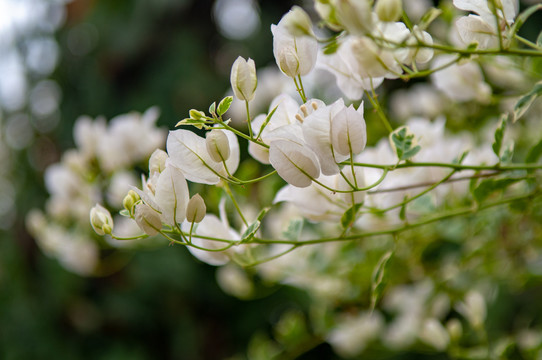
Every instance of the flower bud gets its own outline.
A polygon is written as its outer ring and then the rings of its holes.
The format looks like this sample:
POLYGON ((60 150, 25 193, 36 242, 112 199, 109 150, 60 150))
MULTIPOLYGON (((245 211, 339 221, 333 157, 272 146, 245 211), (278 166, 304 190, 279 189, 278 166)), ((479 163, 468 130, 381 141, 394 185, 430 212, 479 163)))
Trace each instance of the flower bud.
POLYGON ((312 24, 309 16, 301 7, 297 6, 293 6, 291 10, 286 14, 284 15, 283 20, 285 27, 291 35, 296 36, 314 36, 314 33, 312 29, 312 24))
POLYGON ((162 226, 162 222, 159 214, 149 206, 143 203, 141 203, 135 206, 135 220, 138 225, 142 231, 146 233, 147 235, 152 236, 156 234, 161 230, 162 226))
POLYGON ((195 120, 199 120, 205 117, 205 113, 204 113, 200 111, 195 109, 191 109, 189 112, 190 118, 195 120))
POLYGON ((209 154, 213 161, 218 162, 226 161, 230 156, 230 152, 229 141, 226 135, 222 130, 218 129, 214 129, 206 133, 206 147, 209 154))
POLYGON ((130 190, 123 200, 123 207, 131 213, 132 212, 132 208, 136 202, 140 200, 140 196, 133 190, 130 190))
POLYGON ((257 80, 255 62, 251 59, 245 60, 243 57, 239 56, 232 65, 230 80, 233 91, 236 97, 240 100, 250 101, 254 98, 254 94, 257 86, 257 80))
POLYGON ((350 33, 357 36, 369 33, 373 30, 372 17, 372 13, 369 1, 367 0, 336 0, 336 16, 339 23, 350 33))
POLYGON ((450 337, 451 342, 458 342, 462 336, 463 332, 462 324, 461 323, 458 319, 455 318, 451 318, 446 324, 446 328, 450 337))
POLYGON ((168 154, 164 151, 160 149, 156 149, 152 154, 150 158, 149 159, 149 176, 152 177, 153 173, 161 173, 165 168, 165 163, 168 157, 168 154))
POLYGON ((186 217, 187 221, 197 223, 201 222, 205 216, 206 212, 206 206, 204 200, 199 194, 195 194, 189 201, 186 210, 186 217))
POLYGON ((90 221, 91 225, 95 232, 99 235, 111 234, 113 227, 113 220, 111 215, 109 211, 102 206, 97 203, 90 211, 90 221))
POLYGON ((402 0, 378 0, 375 7, 375 11, 378 17, 381 21, 388 22, 393 22, 397 21, 401 18, 403 9, 402 8, 402 0))

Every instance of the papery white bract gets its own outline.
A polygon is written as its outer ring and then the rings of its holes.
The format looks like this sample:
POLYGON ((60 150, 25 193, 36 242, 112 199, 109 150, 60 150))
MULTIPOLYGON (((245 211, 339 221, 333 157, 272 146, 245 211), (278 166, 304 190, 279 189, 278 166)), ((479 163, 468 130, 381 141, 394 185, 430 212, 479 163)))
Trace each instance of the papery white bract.
POLYGON ((167 151, 170 157, 170 161, 182 171, 187 180, 194 182, 205 184, 217 184, 220 180, 220 176, 228 176, 228 173, 232 174, 236 171, 239 164, 239 146, 237 138, 234 134, 229 131, 224 131, 227 137, 230 148, 230 157, 223 163, 216 163, 208 153, 205 139, 188 130, 181 129, 170 132, 167 141, 167 151), (226 165, 228 171, 223 166, 226 165))
POLYGON ((318 178, 320 174, 320 169, 318 161, 314 153, 305 147, 299 142, 286 139, 276 140, 271 142, 269 152, 269 160, 272 166, 276 169, 278 174, 288 183, 298 187, 307 187, 312 183, 312 179, 318 178))
POLYGON ((359 106, 357 112, 351 104, 349 107, 343 107, 333 118, 331 124, 331 140, 332 146, 335 152, 341 155, 348 156, 352 154, 359 154, 365 147, 367 141, 366 126, 363 116, 363 101, 359 106))
POLYGON ((472 0, 454 0, 452 4, 459 9, 476 13, 477 15, 470 14, 459 18, 456 22, 456 27, 463 42, 466 46, 472 43, 477 43, 479 48, 483 49, 497 47, 499 44, 498 36, 500 31, 501 36, 506 34, 506 28, 514 22, 519 6, 518 0, 503 0, 494 2, 498 5, 495 15, 488 6, 488 1, 472 0))
POLYGON ((143 232, 150 236, 156 235, 160 231, 162 227, 162 221, 159 213, 152 208, 146 204, 140 203, 135 206, 135 220, 138 225, 143 232))
POLYGON ((157 181, 154 200, 159 207, 161 212, 161 217, 163 221, 172 226, 182 222, 185 218, 186 208, 189 198, 188 187, 184 176, 180 169, 168 163, 165 169, 160 175, 157 181))
POLYGON ((243 57, 239 56, 232 65, 230 80, 233 91, 236 97, 240 100, 244 100, 249 101, 253 99, 257 84, 256 69, 254 61, 251 59, 245 60, 243 57))
POLYGON ((186 217, 188 222, 192 222, 197 223, 201 222, 204 218, 206 214, 206 206, 204 201, 202 197, 198 194, 189 199, 186 209, 186 217))

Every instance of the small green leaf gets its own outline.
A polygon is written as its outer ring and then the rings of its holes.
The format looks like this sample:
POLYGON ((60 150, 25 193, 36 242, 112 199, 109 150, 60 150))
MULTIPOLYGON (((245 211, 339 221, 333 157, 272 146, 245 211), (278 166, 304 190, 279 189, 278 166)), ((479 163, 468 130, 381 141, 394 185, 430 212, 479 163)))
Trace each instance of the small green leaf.
POLYGON ((345 229, 352 226, 356 218, 357 214, 363 203, 358 203, 360 204, 355 204, 351 207, 342 215, 341 220, 341 224, 344 229, 345 229))
POLYGON ((493 152, 500 158, 501 154, 502 143, 507 123, 507 116, 501 116, 501 121, 494 134, 494 142, 492 145, 493 152))
POLYGON ((529 92, 520 98, 514 107, 513 114, 513 122, 517 121, 520 117, 524 115, 536 99, 538 96, 542 95, 542 80, 534 85, 533 89, 529 92))
POLYGON ((525 162, 528 163, 536 163, 539 159, 542 154, 542 138, 535 146, 531 148, 526 158, 525 162))
POLYGON ((538 36, 537 39, 536 44, 541 47, 542 47, 542 31, 541 31, 538 36))
POLYGON ((220 117, 221 116, 229 109, 231 105, 233 100, 233 96, 228 96, 221 100, 219 104, 218 103, 217 113, 220 117))
POLYGON ((511 29, 510 28, 509 38, 513 38, 515 35, 531 15, 532 15, 539 10, 540 10, 540 4, 535 4, 526 9, 517 16, 511 29))
POLYGON ((400 214, 399 212, 399 217, 403 222, 406 218, 406 209, 408 196, 406 194, 403 199, 403 204, 401 205, 400 214))
POLYGON ((257 221, 262 221, 265 216, 270 209, 270 207, 266 207, 264 208, 260 211, 260 212, 257 217, 257 221))
POLYGON ((216 108, 216 102, 214 102, 210 105, 209 109, 209 113, 211 114, 215 114, 216 108))
POLYGON ((249 225, 242 235, 241 238, 241 243, 245 243, 250 241, 254 236, 259 229, 262 223, 258 220, 253 223, 249 225))
POLYGON ((511 162, 514 152, 514 144, 512 141, 504 150, 502 155, 500 159, 501 162, 505 164, 511 162))
POLYGON ((199 129, 202 129, 207 123, 207 121, 205 120, 198 120, 190 118, 186 118, 178 122, 175 126, 175 127, 192 125, 193 126, 199 129))
POLYGON ((421 30, 426 30, 433 21, 441 15, 443 11, 439 9, 435 8, 431 8, 423 15, 418 25, 418 26, 421 30))
POLYGON ((127 217, 130 217, 130 212, 126 209, 121 210, 119 213, 121 216, 127 217))
POLYGON ((335 39, 333 40, 324 46, 323 51, 325 55, 330 55, 336 53, 340 46, 340 43, 335 39))
POLYGON ((480 203, 489 197, 493 193, 499 190, 503 190, 514 183, 518 182, 520 179, 505 178, 501 179, 488 179, 481 181, 479 185, 474 189, 473 194, 474 197, 477 202, 480 203))
POLYGON ((282 236, 287 240, 294 241, 298 241, 304 224, 303 219, 292 219, 288 225, 287 229, 282 233, 282 236))
POLYGON ((459 157, 453 159, 452 163, 454 164, 458 164, 458 165, 463 163, 464 159, 468 156, 469 152, 469 150, 465 150, 459 157))
POLYGON ((374 309, 383 292, 384 289, 387 282, 385 277, 386 273, 385 271, 388 263, 394 252, 390 250, 383 255, 378 262, 373 272, 371 280, 371 309, 374 309))
POLYGON ((276 111, 278 107, 278 105, 273 108, 273 109, 267 116, 264 122, 261 127, 257 136, 257 138, 259 138, 264 129, 268 124, 270 120, 276 111))
POLYGON ((421 148, 417 143, 415 136, 406 126, 402 126, 394 131, 390 134, 390 140, 392 147, 395 151, 400 161, 401 160, 406 160, 416 155, 421 149, 421 148))

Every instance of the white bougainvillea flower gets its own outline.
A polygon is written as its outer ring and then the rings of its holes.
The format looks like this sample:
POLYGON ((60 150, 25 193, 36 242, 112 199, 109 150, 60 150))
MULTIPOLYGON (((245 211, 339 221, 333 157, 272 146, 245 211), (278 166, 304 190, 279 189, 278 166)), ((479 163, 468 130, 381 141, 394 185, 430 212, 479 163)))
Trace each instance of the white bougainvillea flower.
POLYGON ((318 178, 320 174, 320 168, 317 157, 311 150, 306 147, 302 141, 295 141, 288 139, 280 139, 271 142, 269 152, 269 160, 272 166, 276 169, 278 174, 288 183, 297 187, 306 187, 310 185, 313 179, 318 178))
POLYGON ((330 55, 325 55, 321 57, 320 67, 330 72, 335 75, 338 88, 350 99, 355 100, 361 99, 365 90, 378 87, 383 81, 384 77, 368 77, 366 73, 360 68, 360 65, 352 51, 352 45, 356 39, 349 35, 336 52, 330 55))
POLYGON ((240 100, 246 101, 250 101, 254 98, 254 94, 257 86, 257 80, 255 62, 251 59, 245 60, 243 57, 239 56, 235 61, 232 66, 230 78, 231 85, 235 96, 240 100))
MULTIPOLYGON (((446 68, 431 74, 431 79, 436 88, 453 100, 460 101, 465 101, 476 100, 484 103, 489 100, 491 93, 491 87, 484 80, 482 72, 478 64, 474 62, 469 62, 465 63, 452 65, 446 68)), ((434 59, 432 64, 432 68, 437 68, 453 60, 453 55, 442 55, 434 59)))
MULTIPOLYGON (((302 216, 312 221, 335 221, 339 220, 347 208, 341 201, 338 195, 313 182, 310 186, 302 188, 290 185, 287 185, 278 191, 273 201, 274 203, 285 202, 293 204, 300 212, 302 216)), ((336 185, 336 179, 337 175, 331 176, 321 175, 317 180, 327 186, 332 187, 336 185)))
POLYGON ((371 32, 373 24, 373 18, 371 4, 368 0, 339 0, 333 2, 336 19, 341 26, 351 34, 359 36, 371 32))
MULTIPOLYGON (((297 121, 295 117, 299 110, 299 104, 290 96, 286 94, 282 94, 274 98, 269 108, 269 112, 276 110, 262 131, 267 115, 265 114, 258 115, 252 122, 253 133, 256 135, 260 134, 260 138, 267 146, 272 140, 277 138, 277 133, 273 135, 273 131, 284 126, 296 124, 297 121)), ((248 150, 250 155, 257 160, 264 164, 269 164, 269 150, 262 146, 252 142, 249 142, 248 150)), ((300 136, 300 129, 290 128, 289 130, 294 132, 300 136)))
POLYGON ((477 15, 471 14, 459 18, 456 22, 456 27, 462 41, 467 45, 474 43, 478 43, 478 47, 484 49, 498 46, 499 42, 498 36, 500 27, 500 32, 504 35, 507 27, 513 24, 519 8, 519 4, 518 0, 504 0, 496 2, 499 7, 496 12, 496 16, 490 9, 488 5, 488 1, 476 0, 454 0, 452 4, 459 9, 476 13, 477 15))
MULTIPOLYGON (((232 229, 229 226, 225 221, 223 221, 213 214, 207 214, 199 224, 195 230, 195 234, 200 236, 213 237, 228 240, 232 240, 236 241, 240 240, 240 235, 232 229)), ((188 249, 193 256, 208 264, 216 266, 224 265, 230 261, 230 257, 232 250, 220 251, 208 251, 189 246, 188 249)), ((212 250, 224 248, 227 244, 224 242, 203 239, 196 236, 192 236, 192 243, 201 248, 212 250)), ((183 227, 183 231, 189 232, 190 224, 186 223, 183 227)))
MULTIPOLYGON (((424 64, 428 62, 432 59, 434 52, 430 47, 413 47, 409 50, 408 54, 404 60, 404 64, 410 64, 414 62, 421 64, 424 64)), ((407 39, 407 44, 411 45, 415 45, 421 42, 428 45, 433 45, 433 40, 431 36, 428 32, 422 30, 416 25, 415 25, 411 34, 408 40, 407 39)))
POLYGON ((164 222, 172 226, 183 222, 185 218, 186 209, 189 199, 189 195, 187 183, 181 170, 168 162, 165 169, 160 175, 156 184, 155 197, 154 199, 161 212, 161 217, 164 222))
POLYGON ((166 161, 168 158, 168 156, 166 152, 160 149, 156 149, 151 155, 149 159, 149 175, 151 176, 155 173, 160 173, 164 170, 166 165, 166 161))
POLYGON ((231 131, 223 130, 227 137, 230 148, 230 157, 224 162, 219 163, 214 161, 208 151, 205 139, 188 130, 180 129, 181 130, 170 131, 167 141, 167 151, 170 157, 170 161, 182 171, 186 179, 190 181, 205 184, 217 184, 220 180, 220 176, 228 176, 228 173, 232 174, 236 171, 239 164, 239 146, 237 138, 231 131), (224 163, 227 167, 228 172, 224 169, 224 163))
POLYGON ((137 224, 143 232, 150 236, 156 235, 160 231, 162 227, 162 221, 159 213, 146 204, 140 203, 135 206, 135 220, 137 224))
POLYGON ((280 70, 287 76, 294 78, 300 75, 306 75, 313 69, 316 62, 318 46, 317 41, 314 37, 306 35, 296 36, 291 33, 286 26, 288 22, 285 23, 286 14, 277 25, 271 25, 271 30, 273 34, 273 51, 276 62, 280 70))
POLYGON ((359 154, 365 147, 367 141, 366 126, 363 114, 363 101, 356 111, 353 106, 345 107, 343 103, 341 110, 333 116, 331 124, 331 143, 335 153, 335 157, 337 161, 342 161, 337 158, 337 154, 347 156, 359 154))
POLYGON ((346 160, 346 158, 338 154, 339 158, 335 157, 331 136, 331 127, 332 119, 345 107, 342 99, 340 99, 330 106, 324 106, 319 108, 306 117, 302 127, 304 140, 317 156, 320 164, 323 175, 332 175, 339 172, 339 167, 336 162, 346 160))

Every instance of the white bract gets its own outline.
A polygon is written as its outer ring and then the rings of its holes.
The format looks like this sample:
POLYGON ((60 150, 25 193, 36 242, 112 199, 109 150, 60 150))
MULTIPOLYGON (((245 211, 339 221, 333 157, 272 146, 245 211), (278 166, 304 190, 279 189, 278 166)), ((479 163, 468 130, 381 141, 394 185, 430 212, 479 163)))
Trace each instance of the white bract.
POLYGON ((297 187, 308 187, 312 182, 312 180, 318 178, 320 174, 320 167, 317 159, 313 152, 309 150, 300 142, 287 139, 279 139, 271 142, 269 150, 269 160, 272 166, 276 169, 278 174, 287 182, 297 187))
POLYGON ((221 177, 226 177, 236 171, 239 164, 239 146, 236 135, 229 131, 224 131, 228 139, 228 143, 230 148, 230 156, 225 162, 215 162, 207 150, 206 140, 191 131, 182 129, 170 132, 167 141, 167 150, 172 164, 178 167, 183 173, 187 180, 194 182, 205 184, 215 184, 219 182, 221 177))
POLYGON ((289 31, 290 23, 286 14, 277 25, 272 24, 271 29, 273 36, 273 51, 276 62, 281 71, 288 76, 294 78, 300 75, 302 76, 307 74, 313 69, 316 62, 318 46, 317 41, 314 37, 306 35, 296 36, 289 31))
POLYGON ((499 32, 503 38, 500 40, 506 40, 506 31, 513 23, 517 13, 519 6, 518 0, 505 0, 495 1, 496 6, 495 13, 491 11, 488 1, 478 0, 454 0, 452 4, 459 9, 476 13, 477 15, 471 14, 459 18, 456 22, 456 27, 463 42, 467 45, 473 43, 477 43, 479 48, 485 49, 499 46, 499 40, 498 36, 499 32))
POLYGON ((250 101, 254 98, 254 94, 257 86, 257 80, 255 62, 251 59, 245 60, 243 57, 239 56, 232 65, 230 80, 233 91, 236 97, 240 100, 250 101))

